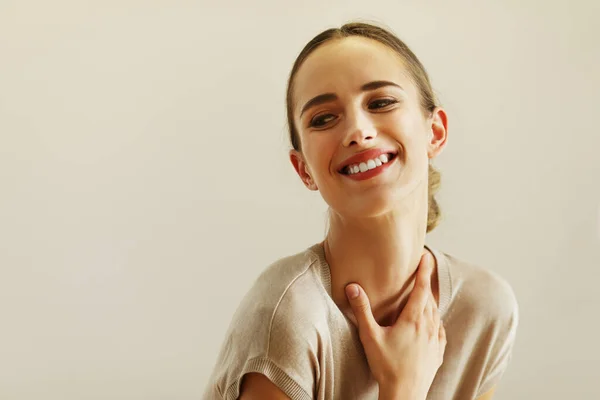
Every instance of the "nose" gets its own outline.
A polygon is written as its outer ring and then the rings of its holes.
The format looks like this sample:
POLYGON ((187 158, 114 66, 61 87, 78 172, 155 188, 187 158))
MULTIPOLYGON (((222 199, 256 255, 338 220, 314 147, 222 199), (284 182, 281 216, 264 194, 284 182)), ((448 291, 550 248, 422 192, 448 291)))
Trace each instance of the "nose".
POLYGON ((360 110, 347 114, 347 128, 343 143, 346 148, 354 145, 362 145, 373 140, 377 135, 375 127, 368 115, 367 116, 363 110, 360 110))

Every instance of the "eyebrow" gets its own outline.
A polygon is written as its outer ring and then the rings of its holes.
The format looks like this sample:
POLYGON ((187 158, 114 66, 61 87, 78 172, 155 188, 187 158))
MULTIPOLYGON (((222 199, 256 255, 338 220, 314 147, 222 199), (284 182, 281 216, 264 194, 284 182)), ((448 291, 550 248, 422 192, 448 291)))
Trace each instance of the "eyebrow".
MULTIPOLYGON (((338 96, 334 93, 326 93, 317 96, 308 101, 303 107, 301 111, 300 116, 301 117, 305 111, 312 107, 329 102, 337 100, 338 96)), ((401 86, 391 81, 387 81, 379 80, 380 81, 375 81, 364 84, 360 89, 362 91, 371 91, 382 87, 389 86, 394 86, 399 88, 403 90, 401 86)))

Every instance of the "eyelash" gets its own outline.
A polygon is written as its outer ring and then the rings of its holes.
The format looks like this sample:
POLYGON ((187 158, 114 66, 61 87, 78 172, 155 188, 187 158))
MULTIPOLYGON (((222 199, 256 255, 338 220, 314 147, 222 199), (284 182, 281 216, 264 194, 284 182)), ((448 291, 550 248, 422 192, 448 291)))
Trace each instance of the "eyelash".
MULTIPOLYGON (((385 105, 381 107, 377 107, 376 109, 380 109, 398 103, 398 101, 394 99, 379 99, 373 101, 369 104, 369 109, 373 109, 370 106, 376 103, 385 103, 385 105)), ((309 125, 311 127, 321 127, 326 124, 328 123, 326 121, 324 124, 316 125, 315 126, 315 121, 319 120, 320 118, 325 117, 332 116, 332 114, 324 114, 316 116, 310 120, 309 125)))

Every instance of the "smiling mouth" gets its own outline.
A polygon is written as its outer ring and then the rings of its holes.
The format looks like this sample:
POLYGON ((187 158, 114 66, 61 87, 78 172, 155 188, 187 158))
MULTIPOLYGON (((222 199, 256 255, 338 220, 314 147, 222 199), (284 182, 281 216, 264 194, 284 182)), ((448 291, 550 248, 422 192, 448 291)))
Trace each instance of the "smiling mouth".
POLYGON ((364 161, 360 163, 351 164, 344 167, 338 172, 344 175, 351 175, 368 171, 374 169, 376 169, 392 161, 398 155, 395 153, 386 153, 379 156, 369 160, 364 161))

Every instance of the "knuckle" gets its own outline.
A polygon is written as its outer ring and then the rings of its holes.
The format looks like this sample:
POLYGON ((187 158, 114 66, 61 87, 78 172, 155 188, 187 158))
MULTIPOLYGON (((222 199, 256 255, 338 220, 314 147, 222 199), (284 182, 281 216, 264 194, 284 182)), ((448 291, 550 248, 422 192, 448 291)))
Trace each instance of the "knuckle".
POLYGON ((369 303, 363 301, 357 304, 356 305, 356 309, 360 312, 364 314, 365 314, 370 311, 370 307, 369 303))
POLYGON ((359 337, 361 341, 363 344, 376 343, 377 341, 377 336, 375 332, 369 327, 371 326, 365 326, 364 328, 359 330, 359 337))
POLYGON ((365 344, 366 342, 371 340, 371 335, 369 329, 365 328, 363 329, 359 329, 359 337, 362 343, 365 344))
POLYGON ((414 319, 416 320, 412 321, 415 331, 419 333, 422 333, 424 329, 424 325, 422 320, 418 319, 414 319))
POLYGON ((438 333, 434 326, 430 324, 427 324, 427 333, 430 339, 431 337, 432 339, 437 337, 437 333, 438 333))
POLYGON ((421 290, 424 291, 428 288, 428 283, 426 279, 418 279, 416 283, 416 288, 421 290))

